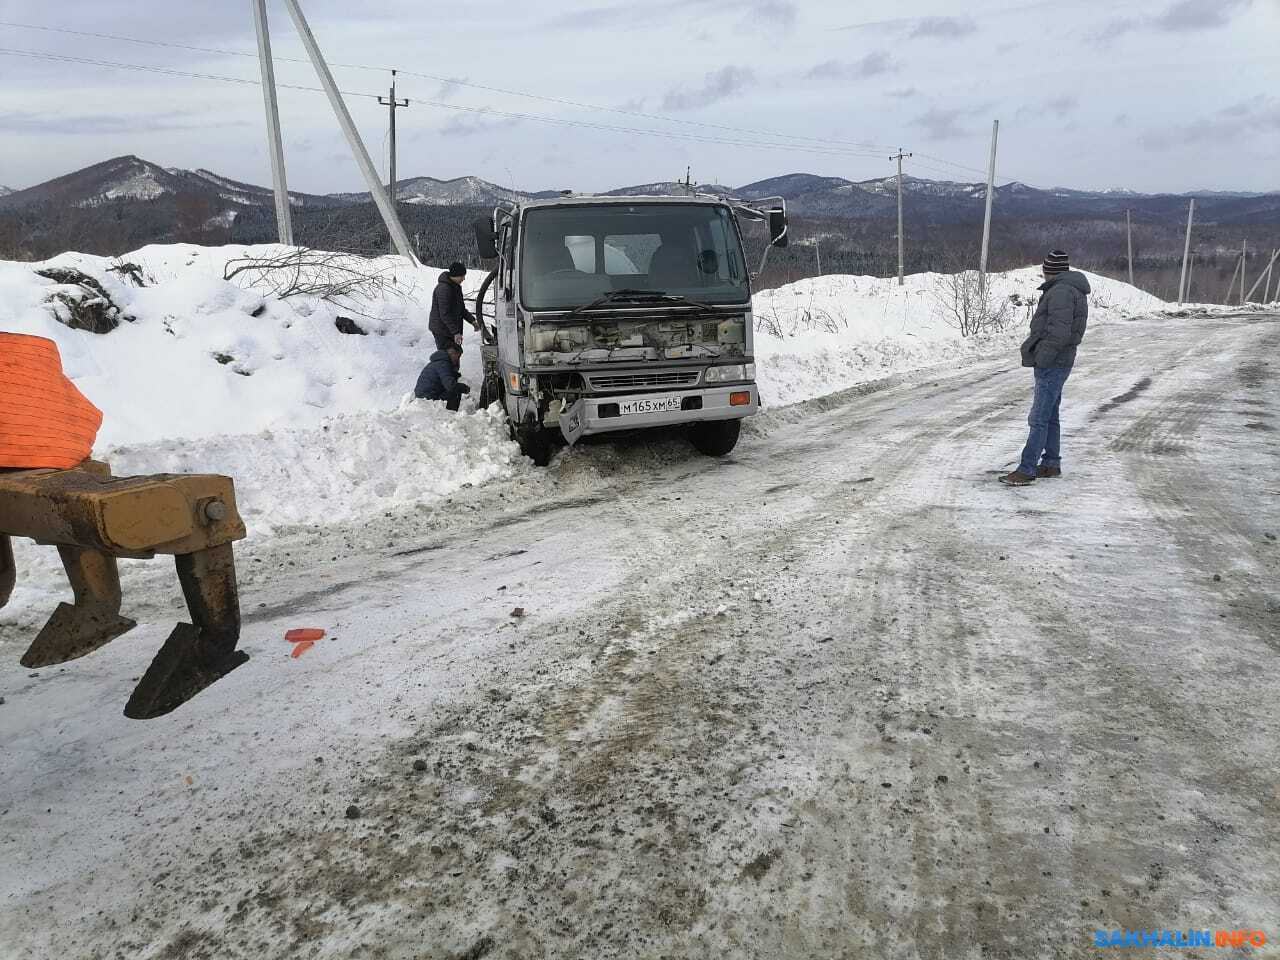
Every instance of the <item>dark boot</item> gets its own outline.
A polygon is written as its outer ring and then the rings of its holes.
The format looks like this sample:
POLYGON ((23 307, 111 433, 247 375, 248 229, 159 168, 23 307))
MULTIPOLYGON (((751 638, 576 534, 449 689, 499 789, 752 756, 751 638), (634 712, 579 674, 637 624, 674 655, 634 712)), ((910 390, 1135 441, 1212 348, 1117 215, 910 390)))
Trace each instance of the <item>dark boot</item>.
POLYGON ((999 476, 999 481, 1003 484, 1011 486, 1023 486, 1032 484, 1036 478, 1016 470, 1007 474, 999 476))
POLYGON ((1057 466, 1046 466, 1042 465, 1037 468, 1036 474, 1037 478, 1060 478, 1062 474, 1061 468, 1057 466))

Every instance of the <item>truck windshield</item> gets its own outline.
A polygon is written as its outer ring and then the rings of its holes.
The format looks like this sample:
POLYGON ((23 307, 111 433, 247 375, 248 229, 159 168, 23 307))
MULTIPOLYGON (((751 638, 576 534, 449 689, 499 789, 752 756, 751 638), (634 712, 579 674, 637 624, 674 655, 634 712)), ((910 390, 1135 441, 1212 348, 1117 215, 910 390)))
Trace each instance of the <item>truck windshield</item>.
POLYGON ((733 215, 725 205, 672 203, 655 204, 576 206, 531 209, 526 213, 522 230, 521 301, 529 310, 564 310, 587 304, 614 290, 654 291, 707 304, 745 303, 750 298, 740 239, 733 215))

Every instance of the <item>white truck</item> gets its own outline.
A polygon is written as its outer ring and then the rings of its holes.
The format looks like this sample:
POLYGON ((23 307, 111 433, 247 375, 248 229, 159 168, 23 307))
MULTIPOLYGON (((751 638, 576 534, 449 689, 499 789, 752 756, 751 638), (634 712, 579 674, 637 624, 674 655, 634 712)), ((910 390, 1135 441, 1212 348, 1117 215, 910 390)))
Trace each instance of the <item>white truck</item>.
POLYGON ((771 247, 787 245, 786 203, 780 198, 747 202, 712 196, 612 197, 566 195, 558 198, 503 205, 474 225, 481 258, 498 261, 477 295, 475 315, 483 338, 484 379, 478 403, 503 402, 513 436, 537 465, 547 464, 560 438, 572 445, 585 436, 658 427, 685 426, 693 445, 704 454, 722 457, 735 447, 743 419, 760 408, 754 369, 751 288, 739 220, 764 221, 770 230, 761 270, 771 247))

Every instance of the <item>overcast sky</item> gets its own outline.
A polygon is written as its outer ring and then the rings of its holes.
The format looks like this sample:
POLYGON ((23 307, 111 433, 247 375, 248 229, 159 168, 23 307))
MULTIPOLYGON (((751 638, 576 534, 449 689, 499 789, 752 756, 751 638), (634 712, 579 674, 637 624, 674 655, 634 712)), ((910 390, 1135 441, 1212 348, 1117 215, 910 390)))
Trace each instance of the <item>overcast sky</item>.
MULTIPOLYGON (((981 179, 993 118, 1001 121, 999 180, 1019 179, 1038 185, 1173 191, 1280 188, 1280 0, 1059 0, 1055 2, 904 0, 896 5, 848 0, 662 0, 617 2, 432 3, 421 0, 302 0, 314 31, 330 63, 392 66, 465 84, 402 75, 398 92, 415 102, 399 115, 401 177, 476 175, 524 189, 597 189, 677 177, 691 164, 695 180, 737 184, 798 171, 863 179, 890 174, 890 148, 915 151, 907 172, 940 179, 981 179), (670 118, 674 122, 572 106, 464 85, 474 84, 670 118), (451 109, 449 105, 632 129, 611 131, 451 109)), ((270 183, 261 92, 258 86, 0 54, 0 183, 19 189, 112 156, 133 153, 166 166, 205 167, 243 181, 270 183)), ((164 0, 0 0, 0 20, 249 53, 256 50, 249 2, 180 3, 164 0)), ((322 93, 280 90, 290 188, 311 192, 364 189, 322 93)), ((0 48, 248 79, 258 78, 257 58, 186 50, 0 25, 0 48)), ((367 97, 347 98, 376 164, 385 172, 386 109, 367 97)), ((282 0, 268 0, 276 58, 305 57, 282 0)), ((354 94, 386 93, 387 72, 334 67, 340 86, 354 94)), ((283 62, 277 67, 280 84, 317 85, 309 64, 283 62)))

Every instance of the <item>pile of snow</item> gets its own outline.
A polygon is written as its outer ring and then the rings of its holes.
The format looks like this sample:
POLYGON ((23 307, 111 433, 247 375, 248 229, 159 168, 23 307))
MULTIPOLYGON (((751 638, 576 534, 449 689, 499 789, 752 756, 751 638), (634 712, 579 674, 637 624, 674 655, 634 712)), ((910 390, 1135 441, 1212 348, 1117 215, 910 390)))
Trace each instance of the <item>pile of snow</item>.
MULTIPOLYGON (((968 337, 960 335, 955 314, 956 294, 952 276, 932 273, 909 275, 899 287, 897 279, 836 275, 802 280, 755 296, 757 377, 764 406, 776 406, 807 400, 895 373, 1001 349, 1011 350, 1024 337, 1043 279, 1039 267, 990 275, 988 286, 992 308, 1005 311, 1004 329, 968 337)), ((1090 322, 1097 323, 1164 308, 1166 303, 1123 282, 1086 273, 1093 290, 1090 300, 1090 322)))
MULTIPOLYGON (((382 258, 369 264, 371 270, 395 271, 395 288, 372 300, 340 305, 307 295, 280 300, 240 279, 222 280, 226 262, 248 256, 266 257, 283 248, 272 246, 206 248, 190 245, 153 245, 115 259, 67 253, 41 264, 0 262, 0 330, 44 336, 57 341, 67 373, 106 416, 99 441, 106 445, 256 432, 277 427, 315 427, 331 416, 396 409, 435 347, 427 329, 430 299, 439 271, 408 268, 400 258, 382 258), (72 330, 56 322, 44 302, 59 286, 34 274, 42 267, 74 267, 98 280, 125 315, 135 318, 103 337, 72 330), (109 268, 122 261, 140 266, 149 285, 141 287, 109 268), (368 335, 341 334, 334 322, 345 315, 368 335)), ((478 352, 463 359, 478 373, 478 352)), ((467 289, 477 287, 481 279, 473 273, 467 289)))
POLYGON ((234 477, 238 508, 255 537, 293 526, 346 523, 408 504, 431 504, 462 489, 532 469, 507 434, 499 407, 459 415, 446 410, 443 404, 407 400, 392 414, 337 416, 316 428, 271 430, 253 434, 227 434, 195 440, 170 440, 135 446, 116 446, 105 453, 116 474, 212 472, 234 477))
MULTIPOLYGON (((45 336, 58 342, 67 373, 106 416, 96 453, 120 473, 219 472, 235 476, 242 509, 256 535, 293 525, 347 522, 405 503, 430 503, 465 486, 512 475, 528 466, 505 431, 499 410, 477 412, 469 402, 457 416, 440 404, 412 400, 412 385, 435 345, 427 329, 430 299, 439 271, 388 257, 364 263, 391 280, 370 299, 342 306, 310 295, 278 300, 266 289, 222 279, 229 260, 278 253, 282 247, 152 245, 117 259, 67 253, 43 264, 0 262, 0 330, 45 336), (48 266, 77 268, 99 281, 127 319, 105 336, 68 328, 56 320, 46 301, 61 286, 33 272, 48 266), (142 288, 110 268, 122 262, 138 264, 147 282, 142 288), (338 318, 353 320, 365 335, 339 332, 338 318)), ((912 275, 901 288, 894 279, 829 275, 759 293, 755 300, 757 369, 763 403, 773 407, 813 398, 886 375, 996 349, 1011 349, 1021 337, 1040 282, 1038 270, 1028 269, 991 277, 992 296, 1012 312, 1006 333, 962 338, 948 312, 947 278, 936 274, 912 275)), ((1162 302, 1122 283, 1090 275, 1094 322, 1162 307, 1162 302)), ((479 343, 469 330, 463 377, 479 384, 479 343)), ((470 297, 482 279, 474 270, 464 287, 470 297)))

